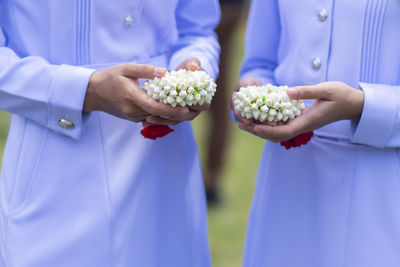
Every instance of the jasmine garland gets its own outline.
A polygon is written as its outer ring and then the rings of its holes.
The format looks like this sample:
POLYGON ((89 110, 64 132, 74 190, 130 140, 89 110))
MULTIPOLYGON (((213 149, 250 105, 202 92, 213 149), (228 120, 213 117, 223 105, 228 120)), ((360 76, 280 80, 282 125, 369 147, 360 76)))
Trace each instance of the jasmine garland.
POLYGON ((182 106, 202 105, 206 102, 211 102, 212 98, 215 94, 217 85, 216 85, 211 77, 204 71, 193 71, 181 69, 181 70, 169 72, 163 77, 148 81, 144 84, 144 88, 147 92, 148 95, 165 104, 169 104, 175 107, 179 105, 182 106))
POLYGON ((266 121, 271 122, 285 122, 301 115, 301 111, 305 108, 305 106, 302 100, 291 100, 286 93, 288 86, 274 86, 270 84, 262 86, 256 86, 242 87, 235 95, 234 100, 235 110, 240 111, 241 116, 249 119, 253 118, 262 122, 266 121))

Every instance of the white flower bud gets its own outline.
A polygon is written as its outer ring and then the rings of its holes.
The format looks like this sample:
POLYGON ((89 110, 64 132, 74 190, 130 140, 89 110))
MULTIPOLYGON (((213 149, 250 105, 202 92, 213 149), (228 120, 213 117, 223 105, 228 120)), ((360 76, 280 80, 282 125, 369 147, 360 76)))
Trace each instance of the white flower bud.
MULTIPOLYGON (((267 113, 269 110, 269 108, 265 105, 260 108, 260 109, 263 113, 267 113)), ((236 106, 236 103, 235 104, 236 106)))
POLYGON ((267 119, 268 115, 266 113, 262 113, 260 117, 260 121, 263 122, 267 119))
POLYGON ((181 90, 179 94, 180 97, 184 98, 188 95, 186 91, 182 90, 181 90))
POLYGON ((186 100, 188 102, 192 102, 194 98, 193 99, 193 95, 187 95, 186 100))
POLYGON ((270 117, 271 116, 275 116, 277 113, 275 109, 270 109, 269 112, 270 117))
POLYGON ((175 100, 172 96, 168 96, 167 98, 167 102, 171 104, 174 102, 175 102, 175 100))
POLYGON ((257 120, 258 120, 260 113, 258 110, 254 110, 253 113, 253 118, 257 120))

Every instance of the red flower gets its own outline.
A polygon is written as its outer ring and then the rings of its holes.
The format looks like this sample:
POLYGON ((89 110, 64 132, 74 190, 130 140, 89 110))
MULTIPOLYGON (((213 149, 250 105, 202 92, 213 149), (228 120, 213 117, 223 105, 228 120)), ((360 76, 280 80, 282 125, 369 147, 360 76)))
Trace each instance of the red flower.
POLYGON ((168 125, 160 125, 154 124, 156 125, 151 125, 146 127, 141 130, 141 134, 146 138, 154 140, 157 138, 162 138, 175 130, 171 129, 168 125))
POLYGON ((299 147, 302 145, 306 145, 311 139, 313 135, 313 132, 308 132, 299 135, 291 139, 286 141, 283 141, 280 143, 283 147, 284 145, 286 149, 289 149, 295 147, 299 147))

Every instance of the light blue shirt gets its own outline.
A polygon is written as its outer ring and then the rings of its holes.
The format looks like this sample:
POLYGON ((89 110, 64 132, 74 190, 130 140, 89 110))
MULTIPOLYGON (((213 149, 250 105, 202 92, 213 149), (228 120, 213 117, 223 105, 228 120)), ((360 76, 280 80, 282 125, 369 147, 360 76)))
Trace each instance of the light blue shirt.
POLYGON ((120 63, 133 62, 157 65, 174 69, 184 60, 191 57, 199 57, 203 69, 213 77, 217 75, 219 47, 214 31, 219 19, 219 8, 217 0, 120 0, 112 2, 104 0, 48 1, 0 0, 0 108, 14 115, 4 156, 0 188, 0 266, 14 267, 109 266, 173 267, 210 266, 210 261, 207 236, 206 209, 198 155, 190 123, 186 122, 176 127, 174 133, 157 141, 146 140, 140 135, 141 125, 120 119, 101 112, 81 113, 89 79, 93 72, 120 63))

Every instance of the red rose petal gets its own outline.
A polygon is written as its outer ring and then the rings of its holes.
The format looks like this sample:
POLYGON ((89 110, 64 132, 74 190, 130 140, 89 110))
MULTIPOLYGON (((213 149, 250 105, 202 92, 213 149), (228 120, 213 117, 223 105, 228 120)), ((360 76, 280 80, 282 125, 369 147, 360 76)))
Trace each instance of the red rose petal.
POLYGON ((149 139, 154 140, 158 138, 162 138, 175 130, 171 129, 168 125, 160 125, 154 124, 156 125, 150 125, 146 127, 141 130, 141 134, 146 138, 149 139))
POLYGON ((281 141, 283 142, 279 143, 287 149, 289 149, 295 147, 299 147, 302 145, 306 145, 311 139, 313 135, 313 132, 308 132, 299 135, 291 139, 286 141, 281 141))

